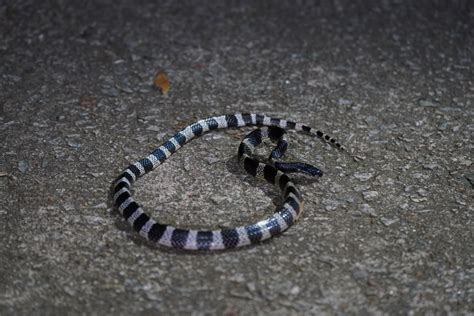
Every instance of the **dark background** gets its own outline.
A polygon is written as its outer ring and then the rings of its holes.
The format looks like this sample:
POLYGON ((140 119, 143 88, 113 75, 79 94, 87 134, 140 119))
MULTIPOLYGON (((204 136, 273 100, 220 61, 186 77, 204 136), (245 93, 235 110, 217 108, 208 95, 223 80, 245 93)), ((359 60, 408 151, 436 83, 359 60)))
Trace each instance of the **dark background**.
MULTIPOLYGON (((473 102, 474 11, 471 1, 284 1, 273 2, 207 1, 103 1, 76 3, 65 1, 1 1, 0 14, 0 314, 28 314, 85 313, 227 315, 269 314, 276 315, 348 314, 473 313, 473 273, 473 102), (304 122, 336 137, 349 148, 351 155, 341 154, 317 140, 291 133, 288 159, 317 164, 326 174, 318 183, 296 177, 306 203, 302 220, 279 238, 242 250, 212 254, 186 254, 153 247, 136 235, 112 208, 108 195, 111 182, 126 165, 145 156, 180 128, 206 116, 236 112, 255 112, 304 122), (172 85, 169 93, 162 96, 152 84, 156 71, 166 70, 172 85)), ((250 178, 238 168, 235 157, 239 140, 248 130, 213 132, 189 144, 158 169, 137 182, 135 196, 157 220, 185 227, 223 227, 252 222, 271 214, 278 196, 274 188, 250 178)))

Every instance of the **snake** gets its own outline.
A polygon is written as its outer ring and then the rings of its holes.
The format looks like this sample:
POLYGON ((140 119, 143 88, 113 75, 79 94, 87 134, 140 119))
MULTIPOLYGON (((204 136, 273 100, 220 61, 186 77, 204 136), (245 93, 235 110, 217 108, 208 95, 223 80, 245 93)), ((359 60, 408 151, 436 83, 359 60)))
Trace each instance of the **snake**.
POLYGON ((284 119, 270 117, 261 114, 247 113, 237 113, 211 117, 200 120, 185 127, 144 158, 130 165, 117 177, 112 186, 112 192, 114 205, 117 210, 138 234, 154 244, 170 248, 189 250, 223 250, 246 246, 267 240, 284 232, 297 221, 303 210, 303 201, 301 195, 294 182, 287 173, 298 172, 315 177, 320 177, 324 174, 319 168, 300 162, 284 162, 280 161, 287 149, 288 143, 285 135, 287 130, 293 130, 319 138, 340 150, 346 149, 332 137, 320 131, 303 124, 284 119), (279 188, 281 192, 283 201, 271 216, 257 222, 232 228, 227 228, 207 230, 184 229, 153 220, 132 197, 132 184, 139 178, 157 167, 188 142, 210 131, 221 129, 245 127, 252 126, 258 127, 245 136, 239 146, 237 155, 239 163, 247 173, 254 177, 263 179, 279 188), (255 155, 255 148, 267 139, 276 144, 270 155, 268 161, 261 161, 255 155))

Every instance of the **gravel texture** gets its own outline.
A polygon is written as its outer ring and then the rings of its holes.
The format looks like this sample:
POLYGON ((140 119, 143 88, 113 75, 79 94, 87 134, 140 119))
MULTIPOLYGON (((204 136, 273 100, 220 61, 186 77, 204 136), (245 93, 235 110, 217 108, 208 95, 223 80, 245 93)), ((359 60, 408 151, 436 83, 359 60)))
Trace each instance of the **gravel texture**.
MULTIPOLYGON (((432 314, 474 314, 473 162, 474 102, 474 9, 471 1, 332 1, 316 4, 308 1, 248 2, 103 1, 72 4, 65 1, 5 1, 0 6, 0 314, 178 314, 201 315, 432 314), (255 112, 305 122, 336 137, 349 148, 350 155, 338 152, 318 140, 291 133, 288 160, 300 160, 320 166, 326 173, 319 182, 296 175, 305 201, 305 212, 300 222, 280 237, 242 250, 203 254, 177 252, 151 246, 132 231, 111 206, 109 191, 112 180, 130 163, 145 156, 176 131, 199 118, 234 112, 255 112), (154 74, 162 69, 168 73, 172 89, 165 96, 152 86, 154 74)), ((136 183, 135 196, 147 211, 162 221, 186 227, 225 227, 251 222, 270 215, 279 199, 276 189, 247 175, 235 164, 238 142, 248 129, 213 132, 185 146, 162 166, 136 183)))

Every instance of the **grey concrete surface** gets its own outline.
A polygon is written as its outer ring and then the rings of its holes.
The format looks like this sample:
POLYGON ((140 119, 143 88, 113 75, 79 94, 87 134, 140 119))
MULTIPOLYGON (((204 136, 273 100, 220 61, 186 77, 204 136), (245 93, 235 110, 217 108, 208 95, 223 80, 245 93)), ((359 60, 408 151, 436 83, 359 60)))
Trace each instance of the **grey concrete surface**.
MULTIPOLYGON (((355 1, 207 2, 141 1, 134 3, 107 0, 72 4, 65 1, 1 1, 0 6, 0 315, 62 314, 249 315, 388 314, 399 315, 446 314, 470 314, 474 312, 473 217, 474 8, 471 1, 355 1), (151 246, 131 231, 112 207, 108 193, 112 180, 130 163, 143 157, 184 125, 208 116, 236 112, 257 112, 304 122, 332 134, 348 147, 356 159, 336 151, 316 139, 291 133, 288 159, 314 163, 325 170, 325 176, 318 182, 296 176, 305 200, 305 214, 299 222, 281 237, 241 250, 208 254, 181 253, 151 246), (168 73, 172 87, 165 97, 152 87, 153 76, 160 68, 168 73)), ((155 218, 184 227, 208 227, 231 226, 255 221, 271 213, 278 198, 275 188, 250 178, 235 165, 238 141, 249 129, 214 132, 190 143, 159 168, 136 183, 135 196, 155 218)))

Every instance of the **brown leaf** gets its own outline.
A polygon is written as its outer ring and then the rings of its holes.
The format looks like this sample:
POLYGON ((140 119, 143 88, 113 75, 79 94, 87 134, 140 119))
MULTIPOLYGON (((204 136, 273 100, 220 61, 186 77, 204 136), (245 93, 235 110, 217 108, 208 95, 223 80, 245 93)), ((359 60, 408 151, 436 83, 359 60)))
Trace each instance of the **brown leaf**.
POLYGON ((158 71, 160 72, 157 72, 154 78, 154 86, 159 89, 163 95, 167 94, 170 89, 170 82, 166 73, 162 71, 158 71))
POLYGON ((97 101, 95 97, 94 96, 84 95, 82 96, 80 96, 79 101, 81 106, 87 108, 93 108, 97 105, 97 101))

